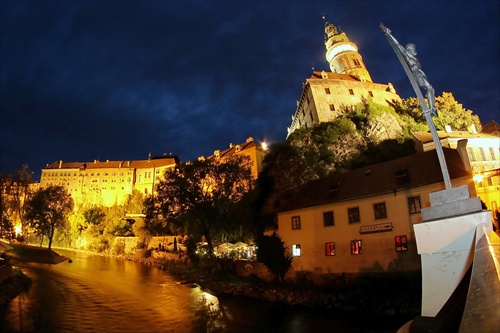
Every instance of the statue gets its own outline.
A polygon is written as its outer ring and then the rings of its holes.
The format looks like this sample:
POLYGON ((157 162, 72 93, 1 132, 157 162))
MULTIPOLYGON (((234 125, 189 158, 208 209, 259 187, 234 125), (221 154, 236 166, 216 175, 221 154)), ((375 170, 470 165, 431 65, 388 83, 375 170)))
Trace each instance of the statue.
POLYGON ((451 189, 451 183, 445 160, 444 154, 435 125, 432 119, 433 116, 437 116, 437 111, 435 107, 435 101, 434 90, 422 69, 419 61, 416 56, 417 54, 415 45, 411 43, 404 47, 392 36, 391 31, 381 23, 380 28, 387 38, 401 63, 416 93, 421 105, 432 136, 438 158, 441 168, 446 189, 451 189), (426 89, 427 105, 425 101, 420 88, 426 89))
POLYGON ((437 111, 434 105, 435 101, 434 89, 428 80, 426 75, 423 71, 420 63, 416 56, 417 56, 416 47, 414 44, 410 43, 403 47, 392 35, 390 30, 381 23, 380 27, 382 31, 391 42, 392 45, 397 49, 404 59, 408 67, 419 86, 426 90, 426 95, 428 102, 428 108, 423 110, 424 114, 430 113, 432 117, 433 116, 437 116, 437 111))

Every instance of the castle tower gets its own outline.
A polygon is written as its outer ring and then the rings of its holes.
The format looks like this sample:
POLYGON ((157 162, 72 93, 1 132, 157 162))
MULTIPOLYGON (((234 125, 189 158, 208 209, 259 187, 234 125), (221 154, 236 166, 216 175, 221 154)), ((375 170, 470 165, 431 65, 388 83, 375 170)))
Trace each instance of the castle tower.
POLYGON ((332 24, 325 20, 325 45, 327 50, 326 54, 326 58, 330 66, 330 68, 333 73, 346 74, 352 75, 358 77, 362 81, 372 82, 370 75, 355 44, 349 41, 349 39, 346 34, 332 24))
POLYGON ((357 46, 349 40, 345 33, 331 24, 325 21, 325 34, 326 58, 330 66, 331 72, 314 70, 311 76, 303 82, 301 95, 297 102, 297 106, 290 125, 287 130, 287 137, 297 129, 302 127, 309 128, 320 123, 333 121, 348 110, 352 110, 357 105, 368 99, 380 105, 391 105, 401 99, 391 83, 383 84, 373 82, 369 73, 364 64, 361 56, 358 52, 357 46))

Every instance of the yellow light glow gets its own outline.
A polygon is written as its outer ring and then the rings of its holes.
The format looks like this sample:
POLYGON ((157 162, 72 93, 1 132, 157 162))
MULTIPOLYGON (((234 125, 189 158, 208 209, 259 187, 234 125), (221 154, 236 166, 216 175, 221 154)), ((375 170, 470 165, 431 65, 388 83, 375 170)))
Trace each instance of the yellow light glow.
POLYGON ((17 224, 15 227, 15 232, 16 236, 21 235, 22 233, 22 228, 21 224, 17 224))
POLYGON ((267 145, 264 141, 262 144, 262 149, 267 150, 267 145))
POLYGON ((483 178, 484 177, 480 174, 477 174, 473 176, 473 180, 478 183, 482 182, 483 178))

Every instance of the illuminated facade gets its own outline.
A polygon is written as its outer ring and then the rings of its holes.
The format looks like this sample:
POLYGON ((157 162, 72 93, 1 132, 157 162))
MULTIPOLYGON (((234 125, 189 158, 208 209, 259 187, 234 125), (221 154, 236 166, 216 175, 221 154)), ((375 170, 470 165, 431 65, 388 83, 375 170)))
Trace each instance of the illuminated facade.
POLYGON ((332 121, 344 112, 366 99, 382 105, 389 105, 394 102, 401 100, 391 83, 386 84, 374 83, 355 44, 351 42, 345 33, 336 28, 333 24, 326 22, 325 26, 326 42, 326 58, 330 65, 331 72, 321 71, 313 71, 312 76, 303 83, 303 89, 300 98, 297 102, 297 108, 292 118, 292 122, 288 129, 288 135, 297 129, 303 127, 307 128, 319 123, 332 121))
POLYGON ((41 187, 52 185, 64 186, 75 202, 75 206, 111 206, 115 204, 122 204, 134 189, 145 195, 152 194, 155 185, 163 176, 166 170, 175 166, 179 162, 176 156, 161 156, 145 160, 117 161, 70 162, 58 161, 42 169, 40 183, 41 187))
MULTIPOLYGON (((440 167, 435 151, 430 151, 324 178, 308 183, 283 206, 278 213, 278 228, 276 232, 293 255, 292 272, 307 271, 315 274, 370 273, 416 271, 420 269, 420 257, 417 252, 413 225, 422 221, 421 208, 430 207, 429 194, 445 188, 440 167)), ((466 170, 462 159, 457 150, 443 148, 453 186, 467 185, 472 198, 476 196, 471 174, 466 170)))
MULTIPOLYGON (((460 150, 464 156, 466 161, 466 168, 473 173, 477 194, 485 204, 487 208, 493 212, 493 217, 496 218, 496 213, 499 209, 500 191, 500 136, 496 135, 481 133, 477 133, 472 128, 470 132, 464 131, 452 131, 449 127, 447 131, 438 131, 438 135, 442 146, 460 150), (459 149, 462 145, 463 149, 459 149)), ((416 150, 419 152, 434 150, 435 146, 430 132, 414 132, 413 134, 416 150)))
POLYGON ((257 179, 259 172, 262 171, 262 163, 264 158, 267 153, 267 148, 265 143, 259 144, 255 143, 252 137, 249 137, 245 143, 239 144, 234 144, 230 143, 229 148, 225 150, 215 150, 213 155, 208 157, 208 159, 217 158, 222 161, 227 158, 233 155, 244 155, 249 157, 252 162, 252 175, 254 179, 257 179))

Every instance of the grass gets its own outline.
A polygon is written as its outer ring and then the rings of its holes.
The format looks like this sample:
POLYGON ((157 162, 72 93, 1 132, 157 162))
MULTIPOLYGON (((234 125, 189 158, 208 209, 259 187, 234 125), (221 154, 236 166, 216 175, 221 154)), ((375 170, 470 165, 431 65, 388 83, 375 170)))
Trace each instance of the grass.
POLYGON ((41 263, 50 264, 57 264, 64 261, 68 260, 68 258, 60 255, 51 249, 33 246, 28 245, 14 244, 10 244, 13 249, 8 251, 7 253, 10 258, 20 261, 24 261, 41 263))

